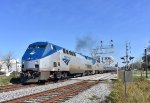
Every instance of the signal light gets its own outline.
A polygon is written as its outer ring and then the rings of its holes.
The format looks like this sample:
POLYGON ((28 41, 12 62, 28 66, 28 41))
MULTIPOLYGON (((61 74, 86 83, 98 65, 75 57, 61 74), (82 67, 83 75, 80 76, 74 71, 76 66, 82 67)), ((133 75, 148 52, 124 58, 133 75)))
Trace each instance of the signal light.
POLYGON ((133 57, 128 58, 131 60, 135 58, 133 57))
POLYGON ((126 58, 122 57, 120 58, 124 60, 126 58))

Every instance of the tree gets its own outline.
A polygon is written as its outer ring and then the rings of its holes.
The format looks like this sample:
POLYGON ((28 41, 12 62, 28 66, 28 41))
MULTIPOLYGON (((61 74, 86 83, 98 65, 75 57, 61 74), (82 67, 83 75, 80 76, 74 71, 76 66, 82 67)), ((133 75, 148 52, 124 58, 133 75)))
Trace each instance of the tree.
MULTIPOLYGON (((146 48, 145 48, 147 52, 147 64, 149 70, 150 68, 150 45, 146 48)), ((146 68, 146 60, 145 53, 144 51, 142 59, 143 61, 142 67, 145 68, 146 68)))
POLYGON ((2 64, 0 62, 0 72, 2 68, 2 64))
MULTIPOLYGON (((150 54, 148 54, 147 57, 147 63, 149 67, 150 64, 150 54)), ((143 62, 143 67, 145 67, 145 56, 142 57, 144 64, 143 62)))
POLYGON ((12 52, 7 53, 6 55, 4 55, 2 59, 8 70, 12 67, 12 63, 11 60, 14 59, 14 56, 12 52))
POLYGON ((2 66, 1 57, 0 59, 0 72, 2 68, 2 66))
POLYGON ((136 62, 130 64, 130 67, 132 67, 136 69, 142 68, 141 67, 141 62, 140 61, 136 61, 136 62))

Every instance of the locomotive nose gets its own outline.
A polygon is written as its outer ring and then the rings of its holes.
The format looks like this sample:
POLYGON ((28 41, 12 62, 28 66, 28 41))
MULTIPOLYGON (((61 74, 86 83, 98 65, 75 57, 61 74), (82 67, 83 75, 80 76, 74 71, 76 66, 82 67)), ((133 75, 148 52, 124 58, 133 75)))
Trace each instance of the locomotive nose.
POLYGON ((38 71, 40 66, 39 64, 41 63, 37 60, 33 60, 31 61, 24 61, 22 62, 22 66, 23 72, 25 70, 29 70, 38 71))

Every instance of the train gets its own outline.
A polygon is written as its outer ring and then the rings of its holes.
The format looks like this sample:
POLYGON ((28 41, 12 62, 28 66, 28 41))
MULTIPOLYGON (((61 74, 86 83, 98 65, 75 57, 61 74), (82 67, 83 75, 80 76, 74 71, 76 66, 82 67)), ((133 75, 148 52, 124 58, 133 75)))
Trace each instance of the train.
POLYGON ((36 42, 29 45, 22 58, 22 65, 21 82, 24 83, 33 82, 46 81, 50 79, 51 78, 61 78, 66 77, 71 75, 76 76, 74 75, 79 75, 83 76, 85 75, 96 74, 100 73, 104 71, 104 65, 100 61, 88 56, 69 50, 54 44, 47 42, 36 42))

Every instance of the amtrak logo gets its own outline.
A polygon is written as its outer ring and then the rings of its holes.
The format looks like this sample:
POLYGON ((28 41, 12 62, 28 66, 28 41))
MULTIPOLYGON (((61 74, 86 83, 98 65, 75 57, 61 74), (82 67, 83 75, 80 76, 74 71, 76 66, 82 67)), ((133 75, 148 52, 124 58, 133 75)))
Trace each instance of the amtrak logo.
POLYGON ((64 56, 63 60, 66 64, 67 65, 68 65, 71 59, 71 58, 64 56))

